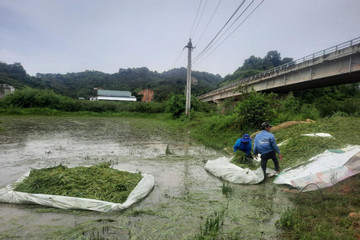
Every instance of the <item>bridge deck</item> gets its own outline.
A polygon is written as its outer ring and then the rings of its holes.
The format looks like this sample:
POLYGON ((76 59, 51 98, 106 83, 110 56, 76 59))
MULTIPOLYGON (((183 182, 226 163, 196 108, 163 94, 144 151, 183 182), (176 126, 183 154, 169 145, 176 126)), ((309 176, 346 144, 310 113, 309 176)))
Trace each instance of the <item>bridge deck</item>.
POLYGON ((241 80, 229 85, 214 90, 198 97, 199 100, 206 101, 218 101, 227 98, 237 96, 241 94, 238 90, 239 86, 244 86, 249 90, 254 89, 255 91, 276 92, 286 92, 298 90, 326 86, 337 85, 356 82, 360 82, 360 37, 352 40, 324 50, 294 61, 255 75, 241 80))

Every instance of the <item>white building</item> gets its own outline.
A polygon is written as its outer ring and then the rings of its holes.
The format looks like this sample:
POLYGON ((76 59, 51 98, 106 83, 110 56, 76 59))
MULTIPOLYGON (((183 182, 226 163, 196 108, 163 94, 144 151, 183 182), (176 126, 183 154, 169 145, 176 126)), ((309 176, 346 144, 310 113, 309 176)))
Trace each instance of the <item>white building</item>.
POLYGON ((131 92, 127 91, 120 91, 110 90, 94 89, 97 90, 97 96, 95 97, 90 98, 90 100, 94 100, 99 101, 97 100, 116 101, 136 101, 136 97, 131 95, 131 92))
POLYGON ((8 94, 9 94, 15 91, 15 88, 7 84, 0 84, 0 98, 6 97, 4 96, 8 94))

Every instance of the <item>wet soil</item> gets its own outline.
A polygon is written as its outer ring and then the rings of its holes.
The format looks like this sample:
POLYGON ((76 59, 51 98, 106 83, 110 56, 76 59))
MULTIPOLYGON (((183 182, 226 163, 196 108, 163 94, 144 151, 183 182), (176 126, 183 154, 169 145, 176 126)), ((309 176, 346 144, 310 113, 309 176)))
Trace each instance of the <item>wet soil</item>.
POLYGON ((0 116, 0 125, 5 129, 0 132, 0 188, 15 181, 32 168, 42 168, 62 164, 70 167, 77 166, 89 166, 105 161, 111 161, 113 167, 120 170, 139 171, 153 175, 156 183, 152 192, 143 200, 123 212, 102 213, 83 211, 63 210, 33 205, 18 205, 1 203, 0 212, 0 239, 194 239, 199 233, 200 225, 204 225, 207 218, 217 211, 225 210, 225 221, 220 235, 222 239, 277 239, 278 231, 275 226, 275 222, 289 205, 288 197, 289 193, 282 191, 280 187, 272 183, 271 179, 265 183, 257 185, 243 185, 231 184, 234 193, 227 197, 222 194, 223 181, 203 170, 206 161, 220 157, 224 154, 195 143, 189 139, 187 130, 176 128, 166 122, 150 119, 83 117, 28 117, 0 116))

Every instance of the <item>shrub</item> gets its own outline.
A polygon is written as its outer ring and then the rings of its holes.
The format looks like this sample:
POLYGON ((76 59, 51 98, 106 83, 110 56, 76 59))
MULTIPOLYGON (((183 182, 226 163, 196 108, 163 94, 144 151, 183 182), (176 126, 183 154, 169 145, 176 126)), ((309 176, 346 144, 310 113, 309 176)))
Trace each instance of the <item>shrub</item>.
POLYGON ((311 119, 315 120, 320 118, 320 113, 316 108, 314 105, 310 104, 305 104, 301 107, 300 112, 304 119, 310 118, 311 119))
POLYGON ((339 105, 342 107, 339 110, 349 115, 351 115, 358 116, 360 112, 360 98, 358 97, 356 98, 350 98, 343 100, 339 105))
POLYGON ((166 111, 167 113, 171 113, 173 117, 179 117, 185 110, 186 99, 184 95, 171 95, 167 101, 166 102, 166 111))
POLYGON ((289 112, 290 113, 295 114, 299 111, 300 107, 300 102, 298 98, 294 97, 293 93, 291 92, 288 97, 281 101, 281 110, 285 112, 289 112))
POLYGON ((336 101, 331 97, 327 95, 325 95, 315 100, 315 105, 318 110, 319 110, 321 117, 328 117, 332 115, 337 111, 338 107, 338 102, 336 101))
POLYGON ((7 108, 11 107, 34 108, 46 108, 69 112, 85 111, 98 112, 120 112, 127 111, 131 112, 154 113, 159 113, 164 111, 164 104, 160 103, 126 102, 102 101, 81 101, 69 98, 55 93, 51 90, 47 90, 33 89, 28 87, 21 90, 14 91, 15 93, 8 95, 2 100, 0 105, 7 108))
POLYGON ((159 113, 164 112, 165 108, 165 106, 163 103, 151 102, 133 102, 130 107, 129 110, 129 111, 133 112, 150 113, 159 113))
POLYGON ((275 113, 278 106, 278 101, 275 99, 276 95, 272 93, 267 95, 263 93, 251 92, 246 96, 239 102, 234 110, 237 116, 237 121, 239 125, 242 129, 251 128, 259 128, 260 124, 265 121, 271 121, 276 115, 275 113))
POLYGON ((12 106, 15 107, 21 107, 26 108, 37 107, 41 108, 46 107, 48 108, 61 110, 61 103, 68 101, 73 101, 71 98, 65 97, 55 93, 51 90, 46 90, 34 89, 27 87, 23 89, 15 91, 13 94, 10 94, 5 97, 6 102, 8 107, 12 106))

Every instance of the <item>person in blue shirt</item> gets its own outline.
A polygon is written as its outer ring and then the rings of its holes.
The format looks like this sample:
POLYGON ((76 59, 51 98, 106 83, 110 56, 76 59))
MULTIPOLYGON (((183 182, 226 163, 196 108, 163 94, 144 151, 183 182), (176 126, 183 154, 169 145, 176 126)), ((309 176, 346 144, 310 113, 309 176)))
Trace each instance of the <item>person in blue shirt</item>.
POLYGON ((276 154, 276 152, 279 156, 280 160, 282 160, 282 156, 278 147, 275 140, 274 136, 270 131, 272 126, 267 122, 265 122, 261 124, 262 131, 255 136, 254 143, 254 155, 261 154, 261 167, 264 173, 264 177, 266 178, 266 174, 267 160, 272 159, 274 163, 277 174, 279 173, 279 163, 276 154))
POLYGON ((243 137, 238 139, 233 147, 235 153, 238 150, 240 150, 246 153, 246 157, 252 159, 251 151, 252 145, 251 141, 252 141, 249 134, 244 134, 243 137))

